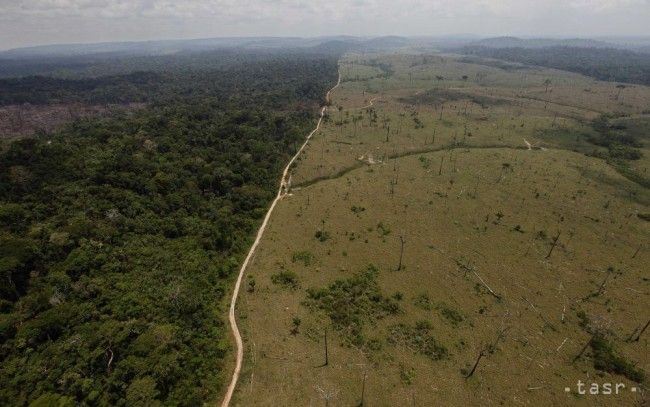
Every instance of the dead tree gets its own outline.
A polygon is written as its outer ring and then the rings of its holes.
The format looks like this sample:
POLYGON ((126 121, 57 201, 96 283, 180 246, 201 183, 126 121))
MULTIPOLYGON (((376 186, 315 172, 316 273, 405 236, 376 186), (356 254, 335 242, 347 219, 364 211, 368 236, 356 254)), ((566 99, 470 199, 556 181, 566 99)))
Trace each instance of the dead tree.
POLYGON ((638 327, 630 336, 630 338, 628 338, 627 342, 639 342, 640 338, 650 325, 650 320, 648 320, 648 321, 642 329, 637 333, 638 327), (636 334, 636 337, 633 336, 636 334))
POLYGON ((502 298, 500 294, 495 293, 479 275, 476 271, 474 267, 470 267, 472 272, 479 280, 488 291, 488 292, 498 300, 500 301, 502 298))
MULTIPOLYGON (((509 328, 504 326, 505 320, 504 320, 498 334, 496 339, 493 343, 486 346, 480 351, 478 356, 472 368, 469 373, 465 377, 465 379, 469 379, 475 372, 482 358, 495 351, 498 344, 504 337, 509 328)), ((507 318, 508 313, 506 313, 507 318)))
POLYGON ((549 259, 553 251, 557 245, 561 232, 558 232, 557 236, 554 239, 551 247, 546 257, 546 259, 549 259))
POLYGON ((365 402, 365 386, 367 377, 367 373, 364 373, 362 383, 361 398, 358 407, 363 407, 365 402))
POLYGON ((607 269, 607 273, 604 279, 595 294, 595 296, 599 296, 603 291, 606 284, 613 271, 613 267, 612 269, 611 267, 607 269))
POLYGON ((397 271, 400 271, 402 268, 402 264, 404 248, 405 241, 403 235, 400 235, 399 237, 401 245, 400 250, 399 263, 397 269, 397 271))
POLYGON ((486 349, 482 349, 479 354, 471 370, 465 377, 465 379, 468 379, 473 375, 477 368, 479 364, 481 359, 485 356, 486 349))
POLYGON ((327 329, 325 329, 324 338, 324 348, 325 360, 323 366, 328 366, 329 362, 328 357, 328 346, 327 333, 327 329))
POLYGON ((572 362, 575 363, 584 353, 591 344, 595 336, 595 332, 581 349, 579 353, 575 356, 572 362))

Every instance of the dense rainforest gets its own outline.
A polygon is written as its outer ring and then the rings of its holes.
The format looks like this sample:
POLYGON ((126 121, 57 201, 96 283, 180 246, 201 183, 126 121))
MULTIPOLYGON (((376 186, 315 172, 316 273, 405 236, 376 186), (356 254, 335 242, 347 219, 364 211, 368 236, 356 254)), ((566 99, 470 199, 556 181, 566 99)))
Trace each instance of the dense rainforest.
POLYGON ((214 399, 230 373, 223 370, 225 356, 230 347, 223 300, 254 232, 274 194, 282 168, 315 122, 317 107, 338 76, 336 55, 254 54, 211 67, 210 61, 220 59, 214 53, 161 69, 95 77, 57 78, 45 75, 0 80, 0 104, 25 103, 111 103, 146 102, 146 108, 104 116, 79 119, 54 132, 16 140, 0 149, 0 405, 85 405, 144 406, 167 405, 195 406, 214 399))
POLYGON ((460 53, 482 57, 498 59, 513 62, 541 66, 574 72, 593 77, 599 80, 634 83, 646 85, 650 85, 650 54, 638 53, 631 51, 609 48, 597 48, 557 46, 537 48, 495 48, 480 46, 468 46, 459 50, 460 53))
POLYGON ((59 68, 41 74, 0 79, 0 106, 25 103, 34 104, 75 103, 98 104, 118 104, 134 102, 144 102, 161 104, 173 103, 179 98, 197 101, 204 97, 219 98, 219 103, 225 103, 232 99, 244 107, 250 104, 294 104, 297 98, 320 98, 321 87, 309 75, 320 73, 309 64, 329 57, 319 54, 299 53, 268 54, 268 50, 254 55, 249 51, 234 55, 232 51, 215 51, 198 54, 146 58, 130 56, 106 60, 86 66, 84 71, 69 73, 64 77, 58 76, 61 72, 59 68), (251 100, 263 94, 265 98, 251 100), (132 67, 133 71, 120 72, 132 67), (90 72, 101 76, 88 76, 90 72), (113 74, 116 69, 121 73, 113 74))

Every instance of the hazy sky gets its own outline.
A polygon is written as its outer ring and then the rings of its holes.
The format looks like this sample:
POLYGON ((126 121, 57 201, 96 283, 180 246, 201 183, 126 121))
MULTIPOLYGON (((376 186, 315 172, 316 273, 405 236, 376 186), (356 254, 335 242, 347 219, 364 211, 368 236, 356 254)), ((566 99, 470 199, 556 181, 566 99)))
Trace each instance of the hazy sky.
POLYGON ((365 35, 437 35, 467 33, 486 35, 569 36, 628 35, 650 35, 650 0, 323 0, 29 0, 0 0, 0 49, 39 44, 231 36, 314 36, 334 34, 365 35))

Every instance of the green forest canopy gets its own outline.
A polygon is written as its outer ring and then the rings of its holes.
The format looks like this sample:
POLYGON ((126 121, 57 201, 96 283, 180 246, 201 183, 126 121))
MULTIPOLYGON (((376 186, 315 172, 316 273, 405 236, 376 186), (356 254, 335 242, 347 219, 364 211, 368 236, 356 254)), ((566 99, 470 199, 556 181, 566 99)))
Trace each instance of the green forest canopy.
POLYGON ((111 77, 60 79, 29 77, 0 81, 0 104, 69 102, 100 103, 147 102, 147 108, 100 118, 79 119, 59 131, 13 142, 0 153, 0 344, 0 405, 39 405, 80 403, 84 405, 198 405, 215 397, 229 372, 223 372, 223 361, 229 347, 222 300, 253 233, 274 194, 281 169, 314 123, 316 108, 337 77, 337 56, 304 55, 299 57, 267 54, 211 69, 204 63, 199 72, 190 66, 163 72, 140 72, 111 77))

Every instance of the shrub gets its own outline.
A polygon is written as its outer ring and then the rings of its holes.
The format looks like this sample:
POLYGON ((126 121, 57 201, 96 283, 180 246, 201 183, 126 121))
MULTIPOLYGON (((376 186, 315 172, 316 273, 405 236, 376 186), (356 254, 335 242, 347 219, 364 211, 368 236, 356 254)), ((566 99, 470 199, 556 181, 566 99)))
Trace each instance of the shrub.
POLYGON ((301 262, 306 266, 307 266, 311 265, 314 259, 314 255, 311 252, 307 251, 300 251, 298 252, 294 252, 292 256, 292 262, 296 263, 297 262, 301 262))
POLYGON ((381 221, 377 226, 377 229, 381 237, 383 237, 389 235, 391 232, 390 228, 386 227, 381 221))
POLYGON ((413 381, 415 374, 415 370, 412 368, 407 367, 402 364, 400 364, 400 378, 404 384, 409 385, 411 385, 413 381))
POLYGON ((255 279, 251 276, 249 276, 247 291, 250 293, 252 293, 255 291, 256 283, 255 279))
POLYGON ((316 289, 311 288, 307 290, 307 298, 303 305, 326 312, 336 330, 341 331, 347 340, 356 346, 364 344, 362 332, 365 324, 374 322, 388 315, 396 314, 399 310, 398 304, 393 300, 383 295, 377 282, 378 269, 371 264, 365 270, 345 280, 337 280, 326 288, 316 289))
POLYGON ((593 354, 593 358, 594 368, 603 371, 622 375, 633 381, 640 383, 644 381, 645 375, 641 369, 638 369, 631 363, 623 357, 616 354, 612 343, 608 341, 602 334, 597 333, 591 339, 590 344, 593 354))
POLYGON ((443 303, 440 303, 437 308, 440 312, 442 316, 452 323, 455 327, 457 325, 465 319, 457 310, 451 308, 447 305, 443 303))
POLYGON ((576 313, 579 320, 579 325, 583 328, 587 329, 589 327, 590 321, 585 311, 581 310, 576 313))
POLYGON ((291 334, 295 336, 296 335, 299 333, 299 328, 301 324, 301 319, 298 317, 294 317, 292 320, 292 327, 290 331, 291 334))
POLYGON ((431 310, 432 308, 432 303, 427 293, 421 293, 413 299, 413 304, 419 308, 423 309, 424 310, 431 310))
POLYGON ((282 271, 272 275, 271 278, 272 283, 278 285, 282 286, 286 288, 295 289, 299 287, 298 278, 297 274, 293 272, 289 271, 282 271))
POLYGON ((431 334, 432 325, 427 321, 419 321, 412 327, 405 324, 397 324, 390 327, 388 341, 394 344, 400 344, 409 348, 427 357, 432 360, 439 360, 447 357, 448 352, 445 346, 437 342, 431 334))
POLYGON ((419 160, 425 170, 431 167, 432 161, 428 157, 424 156, 420 156, 419 159, 419 160))
POLYGON ((315 233, 315 238, 321 242, 323 242, 327 241, 330 237, 329 233, 327 231, 319 230, 315 233))

